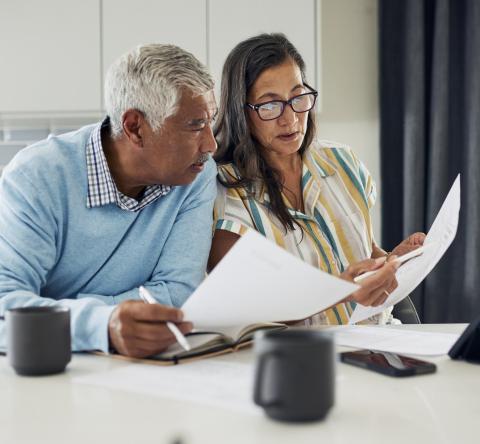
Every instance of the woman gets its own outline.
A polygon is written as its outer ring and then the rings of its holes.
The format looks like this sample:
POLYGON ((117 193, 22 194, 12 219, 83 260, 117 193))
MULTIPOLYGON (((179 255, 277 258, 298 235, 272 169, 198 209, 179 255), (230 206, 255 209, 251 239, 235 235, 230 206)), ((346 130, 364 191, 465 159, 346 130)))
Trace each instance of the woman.
MULTIPOLYGON (((215 131, 218 144, 217 152, 219 191, 215 206, 215 230, 209 261, 209 270, 213 268, 247 229, 257 230, 293 254, 323 270, 349 280, 370 269, 381 268, 375 275, 362 281, 362 288, 341 303, 317 315, 314 322, 325 324, 347 324, 356 302, 374 306, 382 304, 397 284, 395 277, 396 263, 390 260, 385 264, 387 253, 376 245, 373 236, 370 211, 375 201, 375 186, 369 172, 348 147, 335 143, 315 140, 315 125, 313 109, 317 94, 308 84, 305 77, 305 64, 299 53, 283 34, 263 34, 239 43, 230 53, 223 68, 219 116, 215 131)), ((392 255, 403 254, 423 243, 423 233, 415 233, 393 250, 392 255)), ((387 321, 390 310, 370 320, 379 324, 387 321)))

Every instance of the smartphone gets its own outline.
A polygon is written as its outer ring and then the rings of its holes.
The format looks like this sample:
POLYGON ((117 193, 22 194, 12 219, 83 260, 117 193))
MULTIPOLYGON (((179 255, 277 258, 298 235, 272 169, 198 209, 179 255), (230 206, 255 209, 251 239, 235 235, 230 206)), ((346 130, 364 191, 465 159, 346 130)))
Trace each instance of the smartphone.
POLYGON ((366 350, 357 350, 359 351, 346 352, 340 353, 340 358, 342 362, 358 366, 363 368, 372 370, 386 375, 400 377, 431 373, 436 372, 436 365, 432 363, 414 358, 400 355, 395 353, 366 350))

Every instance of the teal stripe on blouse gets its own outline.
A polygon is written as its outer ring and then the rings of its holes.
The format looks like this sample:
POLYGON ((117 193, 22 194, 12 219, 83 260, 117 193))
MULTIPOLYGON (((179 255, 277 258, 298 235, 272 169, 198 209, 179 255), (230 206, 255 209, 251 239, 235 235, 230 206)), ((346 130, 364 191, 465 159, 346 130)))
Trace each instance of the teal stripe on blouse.
POLYGON ((320 226, 321 229, 326 236, 329 242, 332 247, 337 262, 340 266, 340 272, 344 272, 344 267, 341 261, 339 251, 335 239, 327 225, 324 219, 316 207, 314 213, 315 218, 320 226))
POLYGON ((338 324, 341 325, 342 325, 342 321, 341 316, 340 316, 336 307, 333 307, 332 310, 335 315, 337 319, 338 324))
POLYGON ((309 222, 306 222, 305 224, 313 239, 315 243, 316 243, 323 258, 325 263, 327 264, 328 269, 328 273, 332 274, 332 270, 328 258, 321 245, 321 244, 315 235, 311 227, 309 222))
POLYGON ((359 168, 359 173, 361 181, 363 185, 363 186, 365 190, 367 185, 366 181, 366 178, 364 172, 362 168, 359 168))
POLYGON ((252 215, 253 221, 258 231, 265 236, 266 236, 266 232, 262 222, 260 214, 258 210, 257 205, 254 200, 255 199, 249 198, 248 200, 250 208, 252 212, 252 215))
POLYGON ((302 180, 302 189, 305 188, 305 187, 307 183, 311 177, 312 176, 310 171, 306 170, 308 171, 303 175, 302 180))
POLYGON ((338 149, 332 147, 332 151, 336 158, 350 179, 351 181, 357 189, 362 197, 367 208, 368 208, 368 202, 367 202, 364 189, 358 181, 351 169, 341 155, 338 149))

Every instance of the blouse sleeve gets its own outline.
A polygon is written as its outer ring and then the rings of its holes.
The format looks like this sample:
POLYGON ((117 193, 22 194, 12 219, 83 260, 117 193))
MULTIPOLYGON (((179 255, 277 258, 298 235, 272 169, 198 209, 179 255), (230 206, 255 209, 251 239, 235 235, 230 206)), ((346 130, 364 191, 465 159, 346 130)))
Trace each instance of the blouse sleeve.
POLYGON ((214 206, 214 219, 213 230, 225 230, 242 236, 249 229, 255 229, 253 222, 247 207, 246 201, 242 196, 241 189, 235 188, 228 188, 217 182, 217 195, 214 206))
POLYGON ((371 210, 376 202, 377 195, 377 191, 376 184, 374 180, 369 171, 365 165, 356 155, 350 148, 349 152, 352 157, 357 169, 362 186, 364 190, 369 210, 371 210))

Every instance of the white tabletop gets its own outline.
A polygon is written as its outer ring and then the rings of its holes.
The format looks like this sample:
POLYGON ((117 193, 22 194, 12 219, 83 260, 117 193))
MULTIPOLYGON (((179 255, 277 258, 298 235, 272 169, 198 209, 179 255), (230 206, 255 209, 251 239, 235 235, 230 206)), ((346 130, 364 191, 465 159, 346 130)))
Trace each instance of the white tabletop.
MULTIPOLYGON (((33 442, 38 443, 169 443, 180 442, 184 444, 205 443, 373 443, 480 443, 480 366, 451 360, 446 356, 427 360, 436 362, 438 369, 436 374, 405 378, 392 378, 343 364, 338 364, 335 406, 324 421, 306 424, 290 424, 274 422, 263 415, 251 415, 226 409, 186 401, 169 399, 154 395, 77 383, 77 378, 98 372, 120 369, 131 364, 120 360, 84 354, 74 356, 65 374, 43 377, 24 377, 16 376, 4 357, 0 357, 0 444, 33 442)), ((425 325, 400 327, 428 331, 461 332, 466 324, 425 325)), ((216 358, 223 362, 253 363, 252 351, 247 350, 216 358)))

